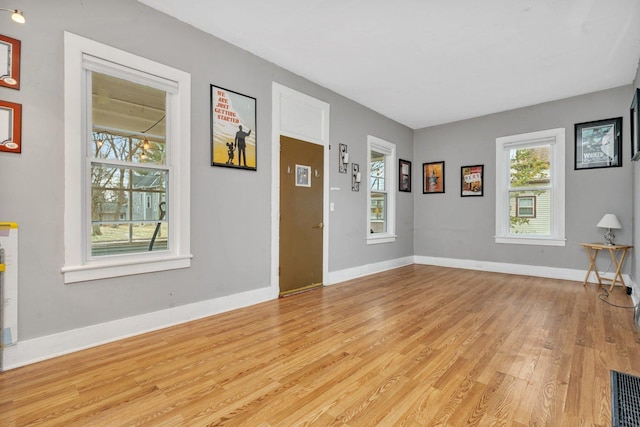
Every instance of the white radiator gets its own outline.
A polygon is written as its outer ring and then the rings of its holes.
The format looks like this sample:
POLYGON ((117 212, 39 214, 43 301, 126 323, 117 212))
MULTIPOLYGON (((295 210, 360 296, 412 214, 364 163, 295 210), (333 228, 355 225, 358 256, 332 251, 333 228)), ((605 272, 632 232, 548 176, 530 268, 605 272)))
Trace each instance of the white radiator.
POLYGON ((2 313, 2 320, 0 324, 2 327, 1 341, 2 347, 16 344, 18 340, 18 331, 17 327, 18 321, 18 224, 9 222, 0 222, 0 246, 3 250, 3 258, 0 262, 0 272, 2 279, 0 283, 2 287, 0 294, 2 298, 0 302, 2 306, 0 313, 2 313))

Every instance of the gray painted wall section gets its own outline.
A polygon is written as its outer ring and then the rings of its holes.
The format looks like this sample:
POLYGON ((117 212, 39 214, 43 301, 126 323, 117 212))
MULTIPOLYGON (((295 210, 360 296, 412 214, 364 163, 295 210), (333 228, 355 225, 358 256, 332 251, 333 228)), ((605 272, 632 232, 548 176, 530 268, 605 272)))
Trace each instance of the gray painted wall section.
MULTIPOLYGON (((628 115, 631 89, 630 85, 613 89, 445 125, 422 129, 415 132, 414 159, 416 166, 413 178, 416 183, 422 182, 422 162, 445 161, 446 194, 416 194, 415 207, 415 255, 586 270, 588 261, 585 251, 579 244, 585 242, 603 241, 603 231, 595 226, 605 213, 616 213, 624 228, 616 232, 616 242, 629 243, 633 242, 632 221, 632 167, 630 159, 628 115), (566 128, 566 247, 552 247, 503 244, 495 244, 495 139, 499 137, 561 127, 566 128), (623 167, 574 171, 574 124, 623 116, 623 167), (460 169, 462 165, 485 164, 485 180, 484 197, 460 198, 460 169)), ((607 258, 599 257, 599 267, 606 270, 607 258)), ((629 265, 625 265, 625 271, 630 272, 629 265)))
MULTIPOLYGON (((4 182, 10 179, 11 185, 0 186, 0 220, 19 222, 20 241, 19 292, 19 334, 23 340, 266 287, 270 280, 271 110, 271 88, 274 81, 329 103, 331 107, 331 140, 334 147, 340 142, 348 144, 352 160, 364 165, 367 133, 397 143, 398 156, 411 160, 413 139, 412 130, 242 50, 134 1, 59 0, 55 2, 35 2, 22 6, 29 23, 22 26, 7 23, 2 34, 22 40, 21 91, 2 89, 2 99, 23 104, 23 152, 19 155, 0 153, 0 172, 4 182), (64 285, 60 269, 63 264, 64 163, 63 35, 64 30, 192 73, 191 224, 192 267, 188 269, 64 285), (209 84, 234 90, 257 98, 258 171, 249 172, 209 166, 209 84)), ((401 193, 398 198, 398 239, 397 243, 370 247, 365 244, 365 192, 351 192, 350 175, 338 174, 337 148, 331 151, 330 186, 342 188, 330 195, 337 208, 330 215, 330 249, 329 270, 333 271, 413 255, 413 197, 401 193)))

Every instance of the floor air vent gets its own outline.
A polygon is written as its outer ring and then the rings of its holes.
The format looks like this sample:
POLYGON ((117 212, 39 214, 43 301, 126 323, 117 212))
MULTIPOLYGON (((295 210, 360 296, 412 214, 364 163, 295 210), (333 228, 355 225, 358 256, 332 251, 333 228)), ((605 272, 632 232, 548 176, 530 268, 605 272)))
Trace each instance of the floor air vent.
POLYGON ((611 377, 612 407, 612 427, 635 427, 640 426, 640 377, 638 377, 611 370, 611 377))

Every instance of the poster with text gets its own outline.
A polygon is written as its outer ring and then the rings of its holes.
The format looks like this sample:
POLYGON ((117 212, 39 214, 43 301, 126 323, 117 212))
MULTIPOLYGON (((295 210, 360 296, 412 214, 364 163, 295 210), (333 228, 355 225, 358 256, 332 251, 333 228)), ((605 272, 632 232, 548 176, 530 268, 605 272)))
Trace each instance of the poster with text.
POLYGON ((622 158, 621 154, 622 146, 622 117, 618 118, 575 124, 575 135, 576 139, 575 148, 575 169, 588 169, 597 168, 622 167, 622 158))
POLYGON ((256 99, 239 93, 211 85, 211 146, 212 166, 221 166, 257 171, 256 103, 256 99))
POLYGON ((476 196, 483 196, 483 165, 476 165, 472 166, 465 166, 461 167, 461 197, 476 196))

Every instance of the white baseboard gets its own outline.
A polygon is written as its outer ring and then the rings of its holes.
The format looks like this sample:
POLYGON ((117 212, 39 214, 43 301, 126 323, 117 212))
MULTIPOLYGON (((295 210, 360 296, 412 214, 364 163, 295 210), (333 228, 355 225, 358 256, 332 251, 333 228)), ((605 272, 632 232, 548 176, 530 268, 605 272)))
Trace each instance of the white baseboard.
POLYGON ((330 285, 381 272, 408 265, 414 264, 414 256, 409 256, 407 257, 370 264, 331 272, 329 272, 329 279, 325 285, 330 285))
MULTIPOLYGON (((415 264, 421 264, 475 270, 540 277, 583 282, 586 274, 584 270, 528 265, 469 260, 421 256, 415 256, 415 264)), ((593 283, 598 283, 594 273, 592 272, 589 276, 588 282, 593 283)), ((626 284, 631 283, 630 275, 623 273, 623 278, 626 284)), ((613 273, 609 274, 599 274, 605 278, 613 279, 613 273)))
POLYGON ((18 342, 14 345, 6 346, 2 354, 3 360, 3 370, 13 369, 22 366, 133 336, 187 322, 259 303, 277 298, 271 287, 267 287, 228 296, 181 306, 117 320, 18 342))

